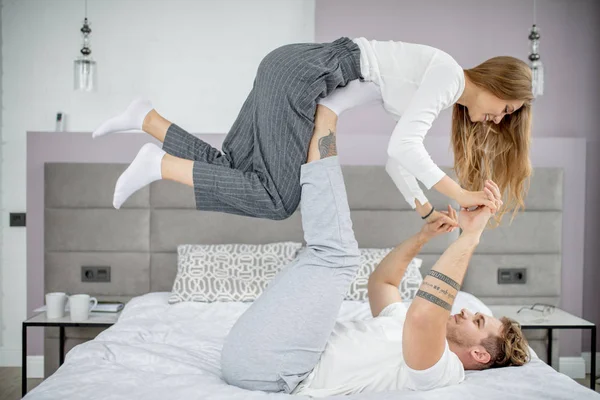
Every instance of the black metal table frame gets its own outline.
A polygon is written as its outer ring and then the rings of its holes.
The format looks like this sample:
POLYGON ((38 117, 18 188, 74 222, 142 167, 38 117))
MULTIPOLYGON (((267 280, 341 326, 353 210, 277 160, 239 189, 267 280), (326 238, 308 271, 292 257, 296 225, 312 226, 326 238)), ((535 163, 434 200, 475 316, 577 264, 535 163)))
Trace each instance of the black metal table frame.
POLYGON ((27 390, 27 327, 59 327, 59 367, 64 363, 65 327, 110 327, 115 323, 109 322, 92 323, 88 322, 54 322, 50 321, 38 322, 30 322, 24 321, 22 327, 22 397, 26 396, 27 390))
POLYGON ((548 337, 547 354, 548 365, 552 366, 552 351, 553 329, 591 329, 591 346, 590 369, 590 389, 595 390, 596 378, 596 325, 525 325, 521 325, 521 329, 543 329, 547 330, 548 337))

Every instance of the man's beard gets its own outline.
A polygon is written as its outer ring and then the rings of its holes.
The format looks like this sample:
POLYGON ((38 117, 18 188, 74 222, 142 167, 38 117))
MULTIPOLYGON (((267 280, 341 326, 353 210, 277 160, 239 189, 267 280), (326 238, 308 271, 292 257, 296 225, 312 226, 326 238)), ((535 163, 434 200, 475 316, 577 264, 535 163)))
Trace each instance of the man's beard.
POLYGON ((460 336, 457 327, 448 327, 447 332, 447 341, 461 347, 468 347, 471 345, 470 344, 467 338, 460 336))

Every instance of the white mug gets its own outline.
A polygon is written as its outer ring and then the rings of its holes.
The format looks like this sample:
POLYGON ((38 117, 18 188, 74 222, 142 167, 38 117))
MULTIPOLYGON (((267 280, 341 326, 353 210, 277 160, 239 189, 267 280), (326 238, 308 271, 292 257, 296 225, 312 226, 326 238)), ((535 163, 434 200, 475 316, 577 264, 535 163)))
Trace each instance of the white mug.
POLYGON ((62 318, 64 315, 65 307, 68 297, 65 293, 61 292, 54 292, 52 293, 48 293, 45 295, 46 305, 46 315, 48 319, 53 319, 62 318))
POLYGON ((71 295, 69 298, 70 310, 70 316, 72 321, 86 321, 89 316, 89 312, 93 310, 97 305, 97 299, 90 296, 86 294, 79 294, 75 295, 71 295), (93 301, 93 305, 89 303, 93 301))

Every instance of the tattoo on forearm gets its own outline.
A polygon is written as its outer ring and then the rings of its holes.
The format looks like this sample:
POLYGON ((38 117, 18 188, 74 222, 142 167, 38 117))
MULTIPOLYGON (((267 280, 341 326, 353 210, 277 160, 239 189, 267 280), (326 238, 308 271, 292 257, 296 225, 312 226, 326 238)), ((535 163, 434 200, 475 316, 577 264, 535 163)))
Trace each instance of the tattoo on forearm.
POLYGON ((320 138, 318 144, 321 158, 331 157, 332 156, 337 156, 336 140, 334 132, 330 130, 330 135, 320 138))
POLYGON ((450 304, 443 300, 437 297, 436 296, 422 290, 419 290, 416 295, 417 296, 422 298, 449 311, 450 311, 452 307, 451 304, 450 304))
POLYGON ((456 297, 446 289, 443 289, 439 286, 433 284, 427 281, 423 281, 422 285, 423 285, 433 290, 437 291, 441 294, 445 295, 448 299, 453 301, 456 297))
POLYGON ((458 291, 460 290, 460 284, 459 284, 455 281, 449 277, 439 272, 434 270, 429 270, 431 271, 427 274, 435 278, 444 282, 458 291))

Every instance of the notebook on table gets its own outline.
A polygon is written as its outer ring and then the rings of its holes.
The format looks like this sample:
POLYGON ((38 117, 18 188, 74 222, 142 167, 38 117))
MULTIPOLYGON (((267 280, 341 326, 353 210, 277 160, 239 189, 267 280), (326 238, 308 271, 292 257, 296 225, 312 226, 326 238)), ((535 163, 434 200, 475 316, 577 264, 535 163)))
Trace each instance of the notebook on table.
MULTIPOLYGON (((103 301, 99 301, 97 305, 92 312, 97 312, 116 313, 120 311, 124 308, 124 303, 119 302, 103 301)), ((35 309, 34 312, 42 312, 46 311, 46 305, 40 307, 35 309)), ((69 312, 70 309, 68 301, 65 307, 65 312, 69 312)))

